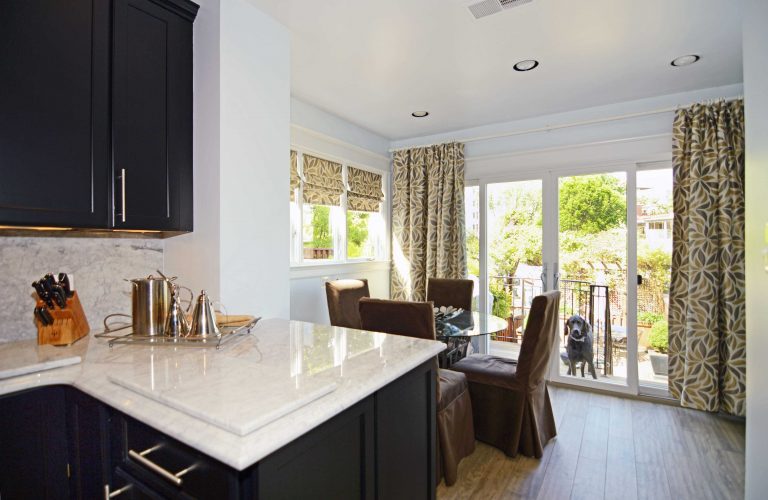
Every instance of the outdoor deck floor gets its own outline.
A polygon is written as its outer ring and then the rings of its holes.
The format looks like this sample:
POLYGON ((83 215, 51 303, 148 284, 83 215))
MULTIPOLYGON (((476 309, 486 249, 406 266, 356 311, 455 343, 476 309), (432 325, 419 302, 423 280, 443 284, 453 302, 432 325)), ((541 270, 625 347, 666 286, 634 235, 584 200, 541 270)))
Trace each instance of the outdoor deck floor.
POLYGON ((495 448, 479 443, 474 453, 460 462, 458 482, 450 488, 441 483, 436 494, 439 499, 585 499, 735 499, 744 497, 744 423, 728 418, 677 407, 551 386, 550 392, 559 435, 545 447, 544 456, 539 460, 520 456, 509 458, 495 448))
MULTIPOLYGON (((663 389, 667 389, 667 377, 654 375, 649 356, 645 353, 641 353, 639 356, 638 374, 641 385, 646 385, 654 388, 663 389)), ((614 374, 611 376, 605 376, 598 373, 599 380, 610 383, 618 383, 624 385, 627 374, 627 359, 626 355, 620 355, 615 358, 614 365, 614 374)), ((491 341, 490 353, 494 355, 514 359, 518 359, 521 344, 519 343, 496 341, 491 341)), ((567 374, 567 367, 561 366, 561 375, 567 374)))

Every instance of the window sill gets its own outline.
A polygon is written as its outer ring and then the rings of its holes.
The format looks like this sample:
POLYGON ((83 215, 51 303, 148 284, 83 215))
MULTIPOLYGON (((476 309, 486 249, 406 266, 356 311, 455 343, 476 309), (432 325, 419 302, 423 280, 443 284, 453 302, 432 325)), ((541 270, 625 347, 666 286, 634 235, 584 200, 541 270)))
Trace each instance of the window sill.
POLYGON ((335 274, 347 274, 355 272, 370 271, 389 270, 391 263, 389 260, 359 260, 355 261, 337 262, 332 261, 328 262, 316 262, 297 264, 293 264, 290 269, 290 278, 304 278, 322 276, 327 276, 335 274))

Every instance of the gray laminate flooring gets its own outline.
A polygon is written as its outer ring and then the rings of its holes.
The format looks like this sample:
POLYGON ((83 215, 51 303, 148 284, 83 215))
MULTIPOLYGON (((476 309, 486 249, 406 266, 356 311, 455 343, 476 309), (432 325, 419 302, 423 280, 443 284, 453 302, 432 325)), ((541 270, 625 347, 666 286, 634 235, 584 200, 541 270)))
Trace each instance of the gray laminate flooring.
POLYGON ((549 387, 559 434, 546 448, 541 460, 522 457, 509 458, 495 448, 479 443, 474 453, 460 462, 458 482, 450 488, 441 483, 437 492, 438 499, 572 499, 654 499, 741 499, 744 493, 744 423, 729 418, 677 407, 569 389, 549 387))

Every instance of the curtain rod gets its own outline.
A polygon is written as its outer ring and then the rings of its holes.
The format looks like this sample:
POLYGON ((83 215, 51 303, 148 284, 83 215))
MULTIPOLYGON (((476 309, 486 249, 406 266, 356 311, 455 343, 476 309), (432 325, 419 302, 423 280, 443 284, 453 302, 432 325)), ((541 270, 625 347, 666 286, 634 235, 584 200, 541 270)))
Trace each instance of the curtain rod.
MULTIPOLYGON (((555 125, 548 125, 541 127, 481 136, 472 137, 460 140, 456 139, 452 139, 444 142, 459 142, 466 143, 489 140, 541 132, 549 132, 555 130, 574 127, 590 125, 633 118, 656 115, 675 111, 683 106, 677 105, 677 106, 658 109, 649 111, 630 113, 601 118, 592 119, 555 125)), ((415 148, 432 146, 441 143, 435 143, 431 144, 418 145, 389 149, 389 152, 404 150, 415 148)), ((743 95, 736 97, 721 99, 726 102, 743 99, 743 95)), ((716 101, 717 99, 705 101, 705 102, 716 101)))

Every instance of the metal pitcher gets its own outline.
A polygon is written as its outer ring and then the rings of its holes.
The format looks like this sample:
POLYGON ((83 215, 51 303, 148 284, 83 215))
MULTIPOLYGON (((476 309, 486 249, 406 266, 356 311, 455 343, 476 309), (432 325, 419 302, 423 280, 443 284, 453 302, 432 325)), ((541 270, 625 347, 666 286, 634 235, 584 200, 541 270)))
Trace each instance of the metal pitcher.
POLYGON ((150 336, 163 335, 167 319, 172 303, 172 280, 164 277, 154 277, 150 275, 146 278, 127 280, 132 283, 132 319, 133 333, 137 335, 150 336))
POLYGON ((189 335, 190 327, 186 317, 186 312, 181 304, 179 293, 179 286, 173 283, 172 288, 172 301, 171 305, 164 328, 164 335, 177 339, 189 335))
POLYGON ((216 322, 215 314, 209 298, 205 290, 202 290, 197 300, 192 317, 190 329, 190 335, 198 337, 220 336, 220 331, 216 322))

